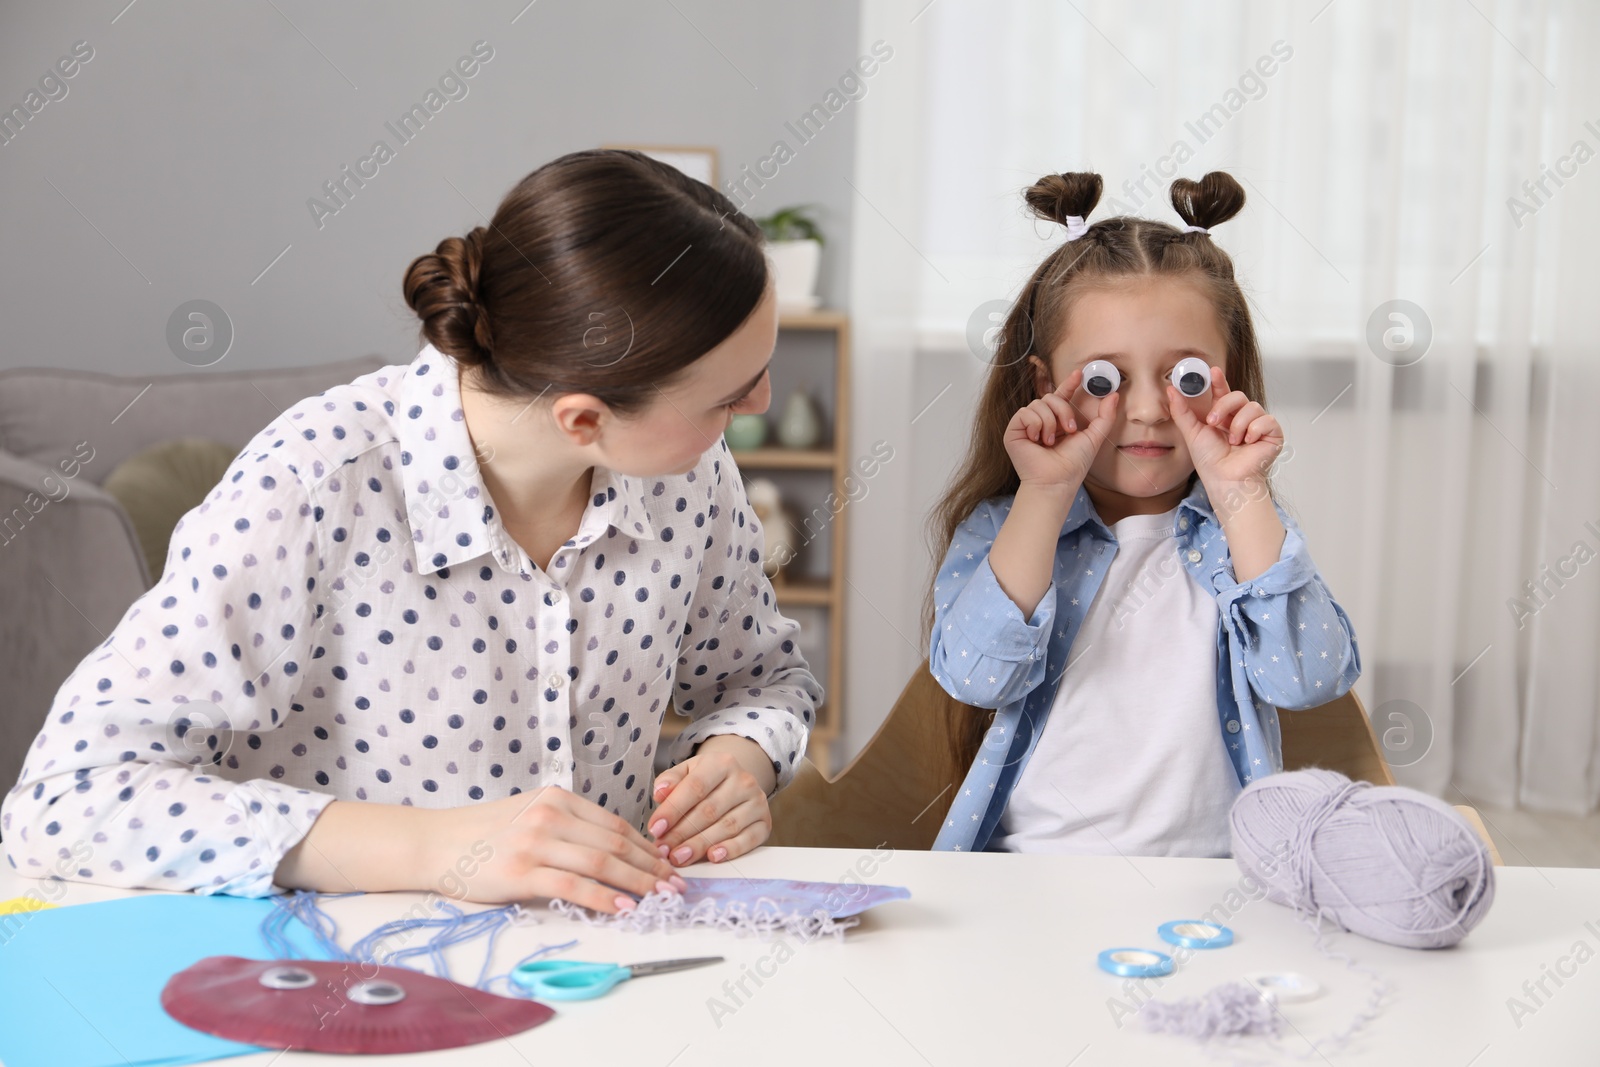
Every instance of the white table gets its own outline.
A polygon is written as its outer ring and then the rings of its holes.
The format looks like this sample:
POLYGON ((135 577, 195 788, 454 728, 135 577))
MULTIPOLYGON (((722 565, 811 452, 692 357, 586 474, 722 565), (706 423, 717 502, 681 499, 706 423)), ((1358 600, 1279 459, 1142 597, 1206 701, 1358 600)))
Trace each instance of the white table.
MULTIPOLYGON (((779 942, 704 930, 638 935, 591 928, 555 917, 502 935, 493 974, 543 944, 579 939, 564 957, 623 963, 681 956, 724 955, 726 964, 624 983, 601 999, 556 1006, 557 1018, 511 1039, 447 1053, 387 1058, 381 1062, 471 1063, 476 1067, 741 1064, 822 1067, 874 1064, 949 1067, 992 1062, 1032 1065, 1211 1064, 1221 1062, 1187 1039, 1144 1033, 1136 1019, 1118 1026, 1108 1003, 1126 999, 1123 983, 1095 967, 1100 949, 1126 945, 1164 947, 1155 934, 1160 922, 1203 915, 1239 886, 1240 873, 1232 861, 1045 857, 993 854, 889 853, 868 881, 910 887, 913 898, 875 908, 842 941, 779 942), (766 976, 736 1003, 722 988, 748 967, 766 976), (715 1019, 713 997, 732 1010, 715 1019)), ((1387 977, 1395 990, 1390 1006, 1349 1049, 1310 1062, 1468 1066, 1600 1063, 1600 959, 1600 883, 1600 869, 1497 868, 1497 898, 1485 921, 1456 949, 1428 952, 1395 948, 1340 934, 1336 945, 1387 977), (1522 988, 1558 967, 1567 974, 1536 1007, 1522 988), (1515 1020, 1507 1002, 1514 996, 1534 1010, 1515 1020), (1570 957, 1579 941, 1588 945, 1583 965, 1570 957)), ((1227 919, 1238 940, 1231 948, 1196 953, 1157 992, 1164 999, 1192 996, 1251 970, 1294 970, 1314 977, 1326 990, 1319 999, 1287 1007, 1286 1050, 1307 1052, 1306 1041, 1340 1028, 1371 992, 1367 980, 1313 951, 1311 935, 1285 908, 1257 899, 1227 919)), ((686 874, 839 880, 874 854, 843 850, 766 848, 731 864, 698 866, 686 874)), ((421 894, 383 894, 328 902, 345 944, 409 909, 421 894)), ((218 1061, 243 1067, 354 1064, 352 1058, 292 1053, 254 1055, 218 1061)), ((70 883, 59 902, 64 906, 124 895, 103 887, 70 883)), ((481 942, 449 957, 457 978, 474 975, 482 961, 481 942)), ((0 900, 39 884, 2 870, 0 900)))

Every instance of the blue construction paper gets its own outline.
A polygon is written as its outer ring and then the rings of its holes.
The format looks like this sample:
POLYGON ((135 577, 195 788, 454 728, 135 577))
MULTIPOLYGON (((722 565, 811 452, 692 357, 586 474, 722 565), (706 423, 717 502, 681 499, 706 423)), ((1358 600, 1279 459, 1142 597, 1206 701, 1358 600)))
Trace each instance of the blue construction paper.
MULTIPOLYGON (((162 989, 174 974, 209 956, 228 955, 259 959, 275 959, 260 936, 260 926, 275 907, 271 899, 183 894, 156 894, 61 907, 8 917, 0 947, 0 1063, 12 1067, 164 1067, 262 1051, 259 1047, 220 1039, 184 1026, 167 1015, 159 1003, 162 989)), ((301 958, 324 960, 328 957, 301 922, 286 923, 285 936, 301 958)))

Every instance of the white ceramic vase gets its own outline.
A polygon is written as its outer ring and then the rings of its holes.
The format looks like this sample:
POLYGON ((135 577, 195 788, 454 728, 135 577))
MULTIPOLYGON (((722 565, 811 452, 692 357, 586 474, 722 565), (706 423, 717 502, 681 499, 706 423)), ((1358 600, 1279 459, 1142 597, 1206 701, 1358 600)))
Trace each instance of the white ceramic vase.
POLYGON ((808 449, 819 445, 823 432, 821 414, 808 394, 800 390, 794 390, 789 396, 777 425, 777 438, 780 444, 790 449, 808 449))

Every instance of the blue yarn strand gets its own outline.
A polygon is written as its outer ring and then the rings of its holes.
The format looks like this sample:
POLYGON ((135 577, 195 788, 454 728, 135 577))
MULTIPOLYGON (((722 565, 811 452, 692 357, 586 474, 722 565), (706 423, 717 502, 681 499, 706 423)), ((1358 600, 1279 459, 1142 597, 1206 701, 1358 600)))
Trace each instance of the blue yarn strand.
MULTIPOLYGON (((289 923, 298 919, 332 961, 374 963, 377 949, 386 942, 422 930, 433 931, 425 942, 390 952, 381 965, 407 967, 407 961, 426 956, 434 976, 453 981, 444 951, 453 946, 488 937, 483 961, 474 987, 487 992, 497 982, 506 981, 515 994, 520 991, 509 982, 509 974, 487 976, 499 938, 520 910, 515 904, 468 915, 451 903, 441 901, 435 906, 443 915, 432 918, 405 918, 386 922, 345 950, 337 943, 338 925, 320 906, 320 900, 338 898, 302 890, 276 897, 274 910, 263 920, 260 933, 267 948, 277 959, 292 959, 301 956, 288 937, 289 923)), ((562 945, 542 947, 520 961, 519 965, 546 953, 573 946, 576 940, 562 945)))
POLYGON ((532 993, 511 982, 511 973, 525 963, 532 961, 550 953, 568 949, 578 944, 578 940, 574 939, 562 944, 543 946, 516 962, 509 971, 480 982, 478 988, 486 992, 493 992, 496 983, 505 982, 508 989, 507 995, 528 999, 532 999, 532 993))
POLYGON ((262 923, 261 935, 268 948, 279 959, 301 959, 301 955, 287 937, 288 922, 296 918, 309 930, 319 946, 332 960, 349 961, 349 957, 337 942, 337 924, 319 905, 320 893, 300 890, 276 898, 274 909, 262 923))

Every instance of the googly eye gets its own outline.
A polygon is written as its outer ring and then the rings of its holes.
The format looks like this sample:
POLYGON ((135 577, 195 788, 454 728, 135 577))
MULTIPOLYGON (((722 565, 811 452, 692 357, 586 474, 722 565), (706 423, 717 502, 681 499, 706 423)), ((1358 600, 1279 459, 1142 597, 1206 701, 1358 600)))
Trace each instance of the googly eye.
POLYGON ((1192 398, 1200 396, 1211 388, 1211 367, 1203 360, 1196 357, 1185 357, 1175 366, 1170 376, 1170 381, 1184 396, 1192 398))
POLYGON ((404 989, 396 983, 385 981, 368 981, 358 983, 349 988, 348 997, 353 1003, 378 1006, 392 1004, 404 999, 406 995, 404 989))
POLYGON ((1108 361, 1094 360, 1087 364, 1083 370, 1082 385, 1084 390, 1095 397, 1102 398, 1118 390, 1121 382, 1121 377, 1117 368, 1108 361))
POLYGON ((263 971, 259 977, 260 984, 267 988, 281 990, 297 990, 307 988, 315 984, 316 978, 307 970, 299 967, 287 966, 278 966, 263 971))

